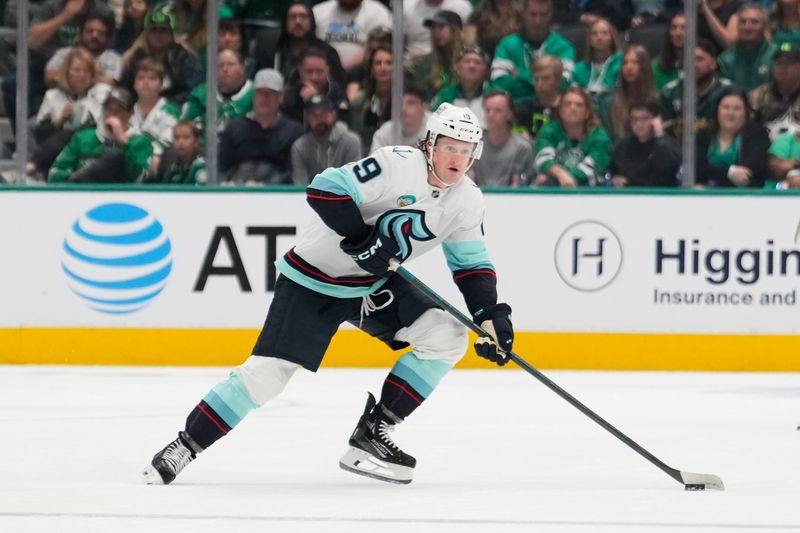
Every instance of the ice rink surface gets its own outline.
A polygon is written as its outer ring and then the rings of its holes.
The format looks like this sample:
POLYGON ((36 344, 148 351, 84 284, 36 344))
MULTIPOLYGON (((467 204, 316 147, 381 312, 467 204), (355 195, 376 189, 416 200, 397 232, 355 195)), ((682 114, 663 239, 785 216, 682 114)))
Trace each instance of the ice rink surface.
POLYGON ((314 375, 301 370, 280 397, 247 418, 232 433, 199 456, 170 486, 144 486, 137 474, 155 452, 175 437, 191 407, 227 372, 227 368, 65 367, 0 366, 0 532, 140 532, 301 532, 318 533, 405 532, 637 532, 688 533, 800 531, 800 374, 550 372, 546 374, 667 464, 680 470, 720 475, 727 491, 689 492, 523 371, 454 371, 446 377, 429 401, 393 433, 397 444, 419 459, 414 482, 406 486, 392 485, 340 471, 338 461, 370 390, 378 394, 386 371, 325 369, 314 375))

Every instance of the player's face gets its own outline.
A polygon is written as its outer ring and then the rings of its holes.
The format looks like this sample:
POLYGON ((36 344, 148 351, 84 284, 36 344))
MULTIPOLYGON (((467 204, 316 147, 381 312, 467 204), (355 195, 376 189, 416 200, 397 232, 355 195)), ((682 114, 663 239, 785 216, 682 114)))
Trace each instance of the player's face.
MULTIPOLYGON (((449 184, 453 184, 460 180, 469 167, 475 147, 474 143, 458 140, 443 136, 439 136, 436 145, 433 149, 433 164, 434 170, 439 179, 449 184)), ((436 185, 435 181, 430 183, 436 185)))

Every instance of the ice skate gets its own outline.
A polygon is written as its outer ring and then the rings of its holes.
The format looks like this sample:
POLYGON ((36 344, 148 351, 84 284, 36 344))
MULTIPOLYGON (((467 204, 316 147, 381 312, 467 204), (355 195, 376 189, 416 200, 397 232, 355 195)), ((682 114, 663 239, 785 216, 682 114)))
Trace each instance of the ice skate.
POLYGON ((172 482, 176 477, 196 456, 187 443, 192 441, 184 431, 179 433, 179 437, 170 443, 153 457, 151 464, 144 468, 141 474, 146 484, 161 484, 166 485, 172 482))
POLYGON ((392 440, 387 433, 395 427, 388 417, 377 408, 374 396, 370 392, 364 412, 349 440, 350 449, 346 452, 340 461, 340 468, 353 473, 392 483, 407 484, 411 482, 413 477, 413 470, 416 464, 415 458, 403 452, 392 440))

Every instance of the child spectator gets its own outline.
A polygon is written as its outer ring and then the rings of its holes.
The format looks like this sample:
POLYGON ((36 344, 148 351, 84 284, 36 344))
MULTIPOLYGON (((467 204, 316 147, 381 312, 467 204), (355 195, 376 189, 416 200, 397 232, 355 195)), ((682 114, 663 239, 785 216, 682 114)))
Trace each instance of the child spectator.
POLYGON ((49 174, 49 182, 95 183, 116 182, 141 182, 148 176, 152 154, 152 143, 145 135, 139 134, 130 126, 130 121, 133 105, 130 93, 122 87, 114 87, 109 92, 102 107, 102 119, 96 128, 84 129, 76 133, 54 162, 49 174))
POLYGON ((615 187, 641 186, 646 187, 674 187, 678 185, 676 177, 681 163, 681 154, 676 140, 672 137, 663 135, 663 126, 661 122, 658 102, 654 97, 646 101, 635 102, 630 107, 628 117, 630 134, 617 144, 613 150, 610 168, 612 179, 611 184, 615 187))
POLYGON ((162 183, 196 185, 205 185, 208 180, 205 161, 199 150, 200 130, 196 122, 185 120, 177 123, 172 130, 173 144, 165 150, 159 163, 155 181, 162 183))
POLYGON ((81 47, 74 47, 67 53, 59 69, 56 78, 57 87, 48 90, 38 111, 33 132, 35 144, 31 159, 26 168, 28 175, 42 177, 46 176, 53 162, 68 143, 75 132, 83 128, 96 126, 101 120, 103 103, 110 89, 109 85, 98 82, 100 75, 99 66, 94 57, 89 51, 81 47))
POLYGON ((157 167, 158 159, 166 148, 173 143, 172 132, 180 114, 180 109, 160 95, 165 74, 161 64, 150 58, 146 58, 138 63, 135 77, 134 86, 137 97, 137 101, 133 109, 131 124, 140 133, 147 135, 153 143, 154 167, 157 167))

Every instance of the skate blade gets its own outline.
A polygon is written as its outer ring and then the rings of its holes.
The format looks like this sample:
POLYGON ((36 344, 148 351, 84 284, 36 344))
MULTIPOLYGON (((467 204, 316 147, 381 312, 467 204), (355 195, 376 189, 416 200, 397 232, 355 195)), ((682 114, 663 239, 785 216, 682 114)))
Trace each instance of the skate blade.
POLYGON ((164 481, 159 473, 152 465, 147 465, 140 473, 143 482, 148 485, 164 485, 164 481))
POLYGON ((364 451, 357 448, 351 447, 342 458, 339 464, 342 469, 349 472, 382 481, 398 484, 409 484, 413 478, 413 468, 397 465, 383 461, 364 451))

